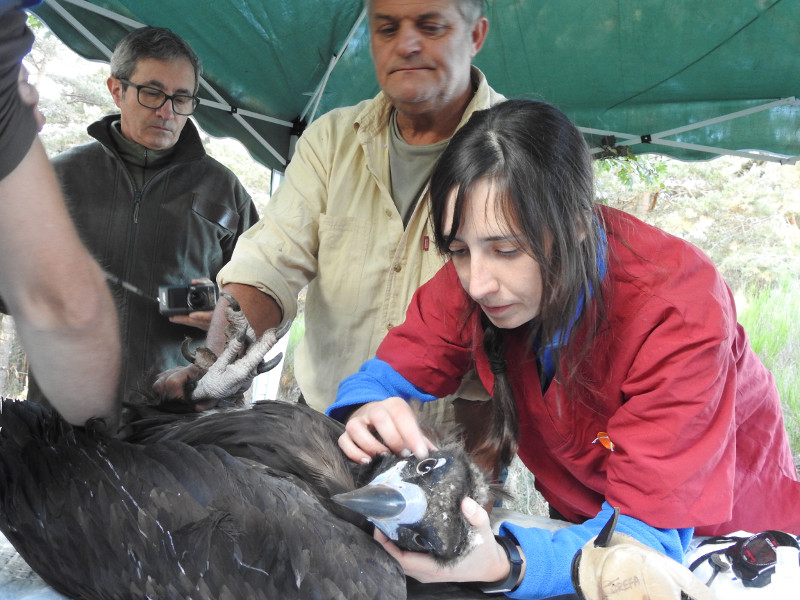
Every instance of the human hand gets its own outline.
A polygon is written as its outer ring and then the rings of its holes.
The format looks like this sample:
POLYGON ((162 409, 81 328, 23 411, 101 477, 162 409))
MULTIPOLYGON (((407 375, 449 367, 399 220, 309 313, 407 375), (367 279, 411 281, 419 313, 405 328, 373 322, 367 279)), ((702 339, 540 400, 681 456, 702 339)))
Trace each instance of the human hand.
POLYGON ((46 121, 46 119, 38 109, 39 94, 37 88, 28 82, 28 77, 29 73, 25 66, 21 64, 18 79, 18 92, 23 102, 31 106, 37 126, 37 131, 41 131, 46 121))
POLYGON ((353 412, 346 424, 346 430, 340 437, 338 443, 343 452, 354 462, 368 463, 373 456, 389 452, 405 457, 413 453, 420 459, 428 458, 428 451, 436 448, 421 431, 414 412, 405 400, 397 396, 380 401, 372 402, 363 405, 353 412))
POLYGON ((166 398, 177 399, 184 398, 186 383, 191 380, 195 380, 202 376, 204 370, 195 365, 190 365, 173 368, 159 373, 152 387, 155 393, 162 397, 166 398))
MULTIPOLYGON (((170 322, 196 328, 205 331, 209 330, 214 312, 213 307, 210 311, 197 311, 191 312, 185 315, 174 315, 169 317, 170 322)), ((208 278, 195 278, 191 280, 191 284, 195 285, 200 284, 213 284, 212 280, 208 278)))
POLYGON ((472 535, 477 542, 466 556, 451 566, 443 566, 428 554, 405 551, 400 549, 380 531, 376 529, 374 536, 384 549, 398 561, 407 575, 423 583, 440 582, 494 582, 503 580, 509 575, 511 566, 505 550, 495 541, 488 513, 471 498, 463 498, 461 505, 462 513, 473 530, 472 535))
POLYGON ((198 311, 192 312, 186 315, 174 315, 169 317, 170 322, 182 325, 193 327, 208 332, 214 311, 210 310, 208 311, 198 311))

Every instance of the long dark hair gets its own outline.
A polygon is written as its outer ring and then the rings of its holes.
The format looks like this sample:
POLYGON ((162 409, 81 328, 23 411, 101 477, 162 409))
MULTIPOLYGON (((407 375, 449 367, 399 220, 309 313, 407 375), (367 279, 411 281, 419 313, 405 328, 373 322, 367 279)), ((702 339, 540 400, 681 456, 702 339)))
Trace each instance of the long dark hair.
MULTIPOLYGON (((581 133, 561 111, 546 103, 529 100, 510 100, 473 115, 465 126, 456 133, 435 167, 430 183, 431 213, 437 246, 445 255, 463 223, 465 206, 478 182, 488 179, 496 193, 496 211, 519 235, 520 248, 529 253, 540 265, 542 280, 542 297, 539 315, 529 324, 531 345, 540 350, 548 348, 555 370, 555 376, 565 383, 579 379, 577 367, 596 331, 591 323, 587 336, 582 336, 582 348, 572 349, 578 322, 584 321, 590 297, 598 315, 604 315, 599 262, 604 261, 599 218, 594 209, 594 184, 591 156, 581 133), (452 228, 445 232, 446 198, 456 189, 452 228), (569 364, 563 360, 567 346, 571 351, 569 364)), ((495 376, 493 395, 495 406, 494 443, 499 445, 502 461, 509 461, 516 450, 518 431, 516 407, 504 369, 502 332, 484 318, 484 346, 495 376)))

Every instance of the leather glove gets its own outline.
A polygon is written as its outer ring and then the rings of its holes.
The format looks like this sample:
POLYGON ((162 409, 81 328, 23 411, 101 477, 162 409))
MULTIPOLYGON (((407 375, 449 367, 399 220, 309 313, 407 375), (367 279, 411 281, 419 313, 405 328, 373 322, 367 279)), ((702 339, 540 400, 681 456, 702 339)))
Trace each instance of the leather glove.
POLYGON ((615 513, 598 536, 589 541, 575 556, 572 565, 572 581, 578 597, 584 600, 680 600, 688 598, 692 600, 716 600, 716 595, 685 567, 667 556, 643 544, 627 534, 614 532, 620 509, 615 509, 615 513))

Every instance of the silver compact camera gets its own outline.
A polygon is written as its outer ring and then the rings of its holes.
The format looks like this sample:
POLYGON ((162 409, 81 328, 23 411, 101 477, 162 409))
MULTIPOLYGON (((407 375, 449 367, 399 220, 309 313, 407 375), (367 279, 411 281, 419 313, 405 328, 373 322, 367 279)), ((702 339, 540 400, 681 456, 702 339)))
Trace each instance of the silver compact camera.
POLYGON ((213 310, 216 304, 217 298, 216 286, 212 283, 195 283, 184 286, 159 286, 158 291, 159 310, 161 314, 167 316, 188 314, 191 312, 213 310))

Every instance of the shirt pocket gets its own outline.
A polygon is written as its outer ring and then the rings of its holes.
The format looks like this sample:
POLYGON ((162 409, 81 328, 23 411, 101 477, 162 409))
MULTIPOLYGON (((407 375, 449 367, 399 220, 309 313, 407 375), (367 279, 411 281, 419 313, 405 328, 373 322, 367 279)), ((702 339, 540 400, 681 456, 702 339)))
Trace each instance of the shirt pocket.
POLYGON ((326 304, 352 312, 358 308, 362 286, 368 293, 374 285, 364 281, 370 237, 371 227, 369 220, 357 217, 321 215, 319 223, 319 244, 317 277, 315 281, 326 304))
POLYGON ((184 198, 182 213, 177 212, 181 208, 170 206, 168 212, 162 213, 159 225, 159 236, 160 243, 156 245, 162 266, 173 265, 170 270, 186 279, 205 277, 213 279, 232 253, 239 220, 239 214, 227 207, 212 201, 201 194, 193 193, 191 199, 191 210, 186 211, 190 203, 184 198))
POLYGON ((192 210, 203 218, 216 224, 230 232, 235 234, 237 230, 240 218, 238 213, 225 206, 210 201, 198 195, 195 195, 192 202, 192 210))

